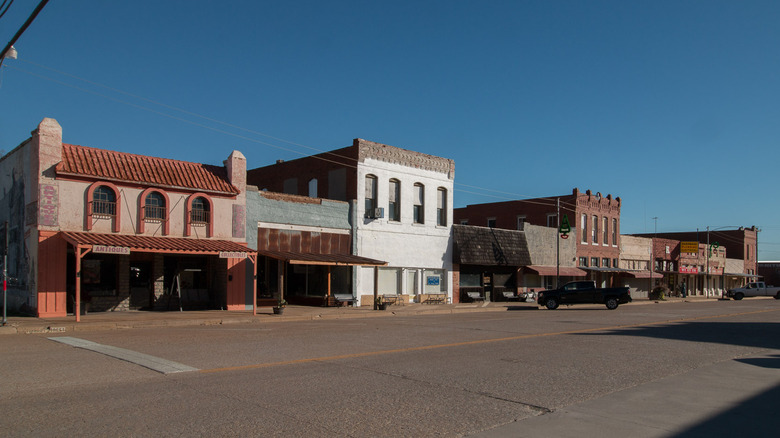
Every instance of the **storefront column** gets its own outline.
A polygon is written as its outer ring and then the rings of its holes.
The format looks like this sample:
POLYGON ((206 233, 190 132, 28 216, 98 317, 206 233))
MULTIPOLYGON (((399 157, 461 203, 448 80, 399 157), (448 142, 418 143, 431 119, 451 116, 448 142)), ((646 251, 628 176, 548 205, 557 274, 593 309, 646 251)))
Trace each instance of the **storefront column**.
POLYGON ((91 246, 87 246, 77 245, 75 249, 76 261, 75 271, 76 275, 75 288, 75 299, 74 312, 76 316, 76 322, 80 322, 81 304, 81 261, 84 256, 91 251, 91 246))

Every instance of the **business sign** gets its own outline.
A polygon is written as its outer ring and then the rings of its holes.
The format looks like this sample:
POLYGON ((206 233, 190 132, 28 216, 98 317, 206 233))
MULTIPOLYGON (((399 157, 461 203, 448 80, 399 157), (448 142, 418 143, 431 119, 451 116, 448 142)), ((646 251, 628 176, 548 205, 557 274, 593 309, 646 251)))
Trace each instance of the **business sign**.
POLYGON ((247 258, 247 253, 245 252, 233 251, 221 251, 223 252, 219 252, 219 258, 247 258))
POLYGON ((92 250, 93 253, 105 254, 126 255, 130 254, 130 247, 123 247, 100 245, 93 245, 92 250))
POLYGON ((440 277, 438 276, 427 276, 426 280, 427 285, 433 286, 440 285, 440 277))
POLYGON ((680 242, 680 252, 683 253, 688 253, 697 254, 699 250, 699 242, 693 241, 694 242, 688 241, 682 241, 684 242, 680 242))
POLYGON ((680 267, 679 271, 680 273, 689 274, 696 274, 699 272, 698 267, 680 267))

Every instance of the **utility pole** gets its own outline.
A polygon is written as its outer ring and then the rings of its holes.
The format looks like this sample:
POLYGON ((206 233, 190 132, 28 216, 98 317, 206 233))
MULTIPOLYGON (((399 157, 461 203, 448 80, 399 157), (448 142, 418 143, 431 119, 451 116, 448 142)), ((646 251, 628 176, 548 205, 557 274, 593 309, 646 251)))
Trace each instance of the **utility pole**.
POLYGON ((556 216, 557 221, 556 234, 556 289, 560 288, 560 239, 561 241, 560 232, 561 221, 560 218, 560 198, 556 198, 556 209, 557 207, 556 216))
POLYGON ((7 273, 8 275, 7 266, 8 240, 9 228, 8 221, 4 221, 4 236, 3 259, 3 305, 2 326, 5 326, 7 323, 7 273))

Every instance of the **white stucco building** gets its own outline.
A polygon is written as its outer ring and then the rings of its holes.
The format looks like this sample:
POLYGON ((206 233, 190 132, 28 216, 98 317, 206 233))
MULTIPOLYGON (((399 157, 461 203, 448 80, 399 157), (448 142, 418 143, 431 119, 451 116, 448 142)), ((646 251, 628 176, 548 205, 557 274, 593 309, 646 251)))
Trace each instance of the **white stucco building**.
POLYGON ((248 171, 248 182, 262 189, 347 201, 352 204, 350 221, 353 227, 353 254, 387 262, 385 267, 358 266, 354 272, 354 293, 360 305, 371 305, 375 292, 381 295, 398 295, 399 299, 425 301, 431 294, 452 300, 452 240, 451 236, 454 170, 453 160, 429 155, 356 138, 350 147, 248 171))

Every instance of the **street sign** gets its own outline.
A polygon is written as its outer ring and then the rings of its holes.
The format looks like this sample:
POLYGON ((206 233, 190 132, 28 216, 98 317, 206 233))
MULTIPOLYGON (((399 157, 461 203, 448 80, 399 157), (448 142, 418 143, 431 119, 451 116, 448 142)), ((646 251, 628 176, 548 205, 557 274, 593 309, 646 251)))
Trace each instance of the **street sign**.
POLYGON ((568 238, 568 233, 572 232, 571 231, 571 227, 569 222, 568 217, 565 213, 562 217, 561 223, 559 227, 559 231, 561 234, 561 238, 565 239, 568 238))

